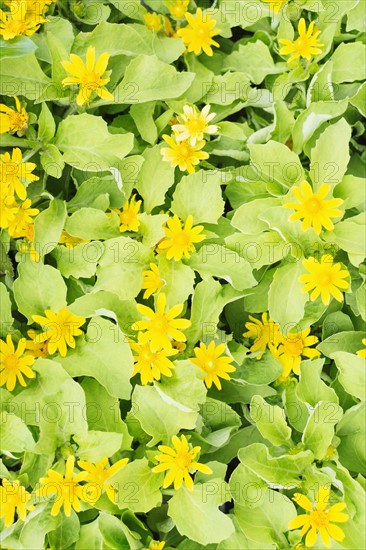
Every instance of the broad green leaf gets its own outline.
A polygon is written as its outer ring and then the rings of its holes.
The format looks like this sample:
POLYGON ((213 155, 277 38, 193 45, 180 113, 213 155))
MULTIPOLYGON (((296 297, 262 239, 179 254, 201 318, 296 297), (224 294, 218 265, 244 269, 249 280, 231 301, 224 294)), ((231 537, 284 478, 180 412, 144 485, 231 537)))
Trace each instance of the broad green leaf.
POLYGON ((99 517, 92 522, 82 525, 81 524, 79 538, 76 542, 75 546, 75 550, 85 550, 86 547, 89 550, 103 550, 104 541, 101 533, 99 527, 99 517))
POLYGON ((14 297, 20 312, 27 317, 29 322, 33 324, 32 315, 44 315, 45 309, 50 309, 57 312, 62 308, 66 306, 66 296, 67 288, 61 275, 58 270, 48 265, 45 265, 40 262, 32 262, 29 257, 26 262, 19 264, 18 268, 19 276, 14 283, 14 297))
POLYGON ((118 486, 117 500, 117 505, 122 509, 127 508, 133 512, 144 513, 161 504, 162 498, 160 489, 162 482, 162 474, 153 474, 146 458, 141 458, 129 463, 112 477, 110 479, 110 484, 118 486))
POLYGON ((350 103, 358 109, 361 114, 365 117, 366 117, 366 110, 365 106, 366 102, 366 83, 363 83, 360 87, 357 93, 350 99, 350 103))
POLYGON ((154 121, 153 116, 155 109, 156 102, 150 102, 152 103, 139 104, 135 104, 131 106, 130 113, 138 129, 143 140, 147 142, 152 145, 157 142, 158 135, 158 131, 156 125, 154 121))
POLYGON ((117 433, 100 431, 89 430, 86 436, 75 436, 75 440, 78 446, 78 457, 82 460, 93 462, 101 461, 105 457, 109 457, 116 453, 121 447, 123 437, 121 433, 117 433))
POLYGON ((203 244, 197 252, 193 253, 187 263, 190 267, 199 273, 203 280, 209 280, 212 275, 223 279, 239 291, 256 286, 257 282, 252 273, 251 265, 236 252, 218 244, 213 243, 211 244, 203 244))
POLYGON ((333 82, 337 83, 357 81, 361 81, 366 79, 366 70, 364 62, 366 54, 366 45, 358 41, 351 43, 343 43, 339 45, 333 54, 332 58, 333 62, 333 69, 332 78, 333 82))
POLYGON ((328 241, 337 244, 341 249, 346 251, 349 255, 354 255, 358 258, 355 263, 350 256, 351 263, 357 266, 362 262, 366 255, 366 214, 362 213, 357 216, 349 218, 347 220, 337 223, 333 231, 328 234, 324 239, 328 241))
POLYGON ((114 91, 115 103, 122 103, 126 104, 143 103, 156 100, 162 100, 179 97, 188 89, 194 78, 194 73, 178 73, 174 67, 161 61, 155 56, 140 55, 131 61, 126 70, 123 80, 114 91))
POLYGON ((65 229, 70 235, 87 240, 92 239, 110 239, 119 235, 120 235, 120 222, 119 218, 115 213, 107 214, 101 210, 94 208, 81 208, 75 212, 66 220, 65 229))
POLYGON ((128 300, 137 296, 141 289, 142 281, 142 272, 149 269, 149 265, 154 259, 153 251, 139 242, 128 237, 121 237, 114 239, 110 239, 105 242, 105 251, 99 261, 99 265, 97 269, 97 282, 95 286, 95 290, 105 290, 113 292, 123 300, 128 300))
POLYGON ((340 383, 346 391, 349 394, 362 400, 366 400, 366 377, 365 360, 362 358, 347 352, 339 351, 331 354, 339 371, 338 379, 340 383))
POLYGON ((57 262, 57 266, 62 275, 67 278, 72 276, 78 279, 82 277, 87 278, 91 277, 95 275, 97 263, 104 250, 103 244, 99 241, 91 241, 93 242, 79 244, 71 248, 66 246, 58 246, 54 252, 55 257, 57 262))
MULTIPOLYGON (((245 358, 241 366, 237 370, 237 374, 239 378, 244 380, 249 383, 255 385, 268 384, 273 382, 283 373, 283 366, 271 353, 267 352, 262 356, 261 360, 245 358)), ((245 331, 243 323, 243 332, 245 331)))
POLYGON ((366 188, 363 184, 363 179, 361 178, 350 175, 346 175, 339 184, 335 187, 334 192, 334 197, 341 198, 345 201, 344 205, 345 209, 349 209, 353 207, 358 207, 363 208, 363 205, 366 201, 366 188))
POLYGON ((280 325, 281 332, 286 335, 304 317, 305 305, 308 299, 307 294, 302 292, 303 283, 299 282, 299 277, 303 272, 303 267, 301 261, 297 261, 277 268, 270 286, 268 299, 269 316, 280 325))
POLYGON ((194 290, 195 273, 189 266, 185 265, 181 262, 178 262, 167 260, 165 255, 161 254, 159 257, 159 270, 160 276, 165 283, 161 290, 166 294, 167 306, 172 307, 177 304, 183 303, 187 300, 189 296, 193 294, 194 290))
POLYGON ((366 451, 364 443, 366 432, 364 421, 366 411, 366 407, 365 403, 360 403, 346 411, 343 417, 338 424, 336 433, 341 439, 340 443, 337 450, 342 465, 354 472, 358 472, 365 475, 366 471, 365 465, 366 463, 366 451))
POLYGON ((98 522, 100 531, 103 537, 104 541, 108 548, 111 548, 115 550, 128 550, 131 548, 128 543, 125 532, 126 528, 120 520, 116 517, 104 512, 102 512, 99 517, 98 522))
POLYGON ((55 139, 55 145, 64 153, 63 160, 68 164, 80 170, 91 172, 97 172, 108 169, 112 166, 115 166, 121 158, 125 157, 131 150, 133 146, 133 134, 129 133, 121 134, 113 134, 109 133, 107 124, 102 118, 85 113, 70 116, 60 122, 55 139), (98 136, 97 141, 94 136, 98 136))
POLYGON ((268 484, 243 464, 241 462, 235 469, 230 478, 230 492, 235 503, 240 505, 247 506, 250 508, 255 508, 262 505, 268 488, 268 484))
POLYGON ((316 142, 315 146, 312 148, 310 158, 311 162, 310 167, 310 174, 313 184, 314 189, 317 190, 324 182, 332 188, 342 180, 346 172, 350 157, 349 150, 349 143, 351 135, 351 128, 343 117, 338 122, 327 127, 322 133, 316 142))
POLYGON ((258 542, 248 538, 244 533, 239 524, 238 520, 235 515, 229 514, 235 528, 235 532, 227 539, 221 542, 217 547, 218 550, 233 550, 233 548, 239 548, 242 550, 274 550, 276 545, 270 545, 258 542))
POLYGON ((62 155, 59 149, 53 144, 50 143, 44 147, 40 154, 40 159, 42 167, 47 174, 57 179, 60 179, 65 165, 62 155))
POLYGON ((251 399, 250 410, 251 418, 255 423, 262 436, 276 446, 286 445, 291 437, 291 430, 288 426, 282 408, 276 405, 269 405, 260 395, 256 395, 251 399))
POLYGON ((50 203, 48 208, 39 213, 36 218, 34 224, 34 245, 41 256, 45 255, 52 251, 57 246, 66 218, 66 205, 64 201, 57 199, 53 199, 50 203))
POLYGON ((62 521, 57 527, 57 528, 48 535, 49 543, 56 550, 62 550, 70 546, 78 540, 80 531, 80 524, 79 519, 77 514, 72 510, 71 516, 68 518, 65 516, 63 516, 62 521))
POLYGON ((225 494, 228 490, 227 485, 221 478, 211 480, 206 483, 195 485, 192 492, 183 487, 170 499, 168 507, 168 514, 173 520, 180 534, 200 544, 206 545, 212 543, 218 543, 228 538, 234 531, 234 527, 230 518, 219 510, 218 506, 228 498, 225 494))
MULTIPOLYGON (((20 452, 29 451, 34 448, 35 444, 32 434, 25 423, 20 417, 5 410, 1 412, 0 432, 1 446, 2 451, 12 452, 20 452)), ((17 407, 12 406, 11 409, 17 412, 17 407)))
POLYGON ((324 359, 316 359, 312 360, 301 361, 300 372, 300 377, 299 382, 296 388, 296 395, 301 401, 313 407, 315 407, 320 401, 338 404, 338 398, 336 392, 321 379, 321 374, 324 362, 324 359))
POLYGON ((335 97, 334 90, 331 77, 333 68, 333 63, 330 58, 324 65, 320 66, 319 70, 315 73, 310 83, 307 94, 307 106, 310 107, 312 103, 316 104, 318 102, 328 102, 333 101, 335 97))
POLYGON ((309 418, 302 437, 302 441, 306 448, 310 449, 314 454, 314 457, 318 460, 322 460, 326 455, 328 448, 332 441, 334 434, 334 426, 339 422, 343 415, 343 410, 337 403, 324 401, 320 401, 316 405, 309 418))
POLYGON ((1 305, 0 320, 0 337, 4 338, 10 331, 13 324, 12 310, 12 306, 10 297, 6 287, 3 283, 0 283, 0 301, 1 305))
POLYGON ((125 197, 124 189, 120 186, 118 181, 112 176, 102 176, 104 177, 95 176, 83 182, 78 188, 75 195, 73 197, 67 204, 68 212, 74 212, 83 207, 93 207, 93 205, 100 195, 104 193, 108 195, 110 206, 116 208, 120 208, 123 204, 125 197))
POLYGON ((274 231, 264 231, 254 235, 235 233, 225 239, 225 243, 228 248, 235 251, 243 258, 248 261, 253 269, 259 269, 265 265, 269 265, 281 261, 286 255, 288 251, 288 246, 280 235, 274 231))
POLYGON ((85 339, 79 339, 75 349, 70 349, 66 357, 59 357, 58 360, 66 371, 72 376, 89 376, 96 379, 107 391, 111 396, 129 400, 131 391, 130 377, 133 369, 133 362, 132 353, 125 337, 117 325, 101 317, 94 317, 89 324, 85 339))
POLYGON ((238 71, 248 74, 250 79, 254 84, 261 84, 266 76, 272 74, 278 74, 284 72, 286 69, 285 65, 275 65, 268 46, 263 42, 259 40, 255 42, 250 42, 245 45, 240 44, 238 50, 233 52, 226 57, 223 68, 238 71))
POLYGON ((216 223, 224 210, 224 203, 221 192, 222 174, 218 171, 212 172, 200 170, 200 171, 182 178, 176 187, 173 197, 173 201, 170 210, 183 220, 186 220, 189 215, 193 215, 193 224, 196 225, 200 223, 216 223))
POLYGON ((4 95, 21 95, 31 100, 37 100, 51 82, 42 70, 33 52, 32 53, 27 55, 23 55, 17 58, 15 63, 12 57, 7 57, 1 60, 0 74, 1 80, 0 93, 4 95))
POLYGON ((4 40, 3 36, 0 39, 0 59, 9 58, 17 58, 25 56, 32 53, 36 50, 36 46, 32 40, 28 37, 23 35, 24 36, 18 36, 11 40, 4 40))
POLYGON ((231 220, 231 225, 243 233, 251 235, 268 229, 268 224, 258 218, 258 214, 269 208, 280 204, 280 200, 272 197, 262 198, 264 199, 259 198, 237 207, 231 220))
POLYGON ((317 347, 323 355, 328 357, 333 358, 334 353, 340 351, 346 352, 350 354, 354 354, 362 348, 362 340, 365 336, 363 331, 342 331, 334 334, 330 336, 321 342, 317 347))
POLYGON ((41 107, 41 111, 38 120, 38 137, 44 142, 48 142, 55 136, 56 127, 54 119, 50 110, 48 107, 46 102, 44 102, 41 107))
POLYGON ((144 208, 146 212, 150 213, 153 208, 164 203, 165 199, 165 194, 174 183, 174 170, 169 163, 163 162, 161 152, 162 145, 158 145, 146 149, 143 154, 144 162, 138 174, 138 178, 136 184, 136 188, 144 201, 144 208))

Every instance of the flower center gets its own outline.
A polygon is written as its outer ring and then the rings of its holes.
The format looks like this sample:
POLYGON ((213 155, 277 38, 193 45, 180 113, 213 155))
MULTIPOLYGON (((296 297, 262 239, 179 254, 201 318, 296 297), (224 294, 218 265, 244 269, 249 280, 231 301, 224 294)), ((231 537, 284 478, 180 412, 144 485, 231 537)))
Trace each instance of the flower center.
POLYGON ((101 83, 101 78, 99 74, 95 72, 91 71, 86 71, 83 76, 82 81, 82 85, 83 87, 87 87, 93 89, 100 87, 101 83))
POLYGON ((25 33, 27 29, 27 22, 21 21, 12 20, 8 20, 6 23, 6 29, 11 32, 17 35, 25 34, 25 33))
POLYGON ((184 231, 181 231, 175 238, 174 240, 176 245, 183 248, 188 246, 192 243, 191 242, 190 234, 184 231))
POLYGON ((183 159, 187 159, 191 157, 192 155, 192 148, 187 144, 183 143, 180 147, 180 155, 183 159))
POLYGON ((177 455, 175 460, 177 467, 183 470, 188 469, 189 469, 192 460, 190 455, 187 453, 183 454, 177 455))
POLYGON ((120 221, 121 219, 122 224, 128 225, 133 221, 134 221, 136 217, 135 212, 131 210, 129 210, 122 212, 120 215, 120 221))
POLYGON ((187 127, 190 134, 200 134, 203 130, 205 127, 205 121, 204 121, 197 118, 187 122, 187 127))
POLYGON ((4 365, 6 369, 11 370, 17 370, 19 365, 19 360, 18 356, 14 354, 11 354, 7 356, 4 362, 4 365))
POLYGON ((317 197, 313 196, 315 197, 310 198, 306 203, 306 207, 310 213, 315 214, 321 211, 322 209, 322 204, 317 197))
POLYGON ((310 512, 310 517, 312 524, 318 528, 326 526, 329 524, 328 516, 328 512, 315 511, 310 512))
POLYGON ((318 282, 320 286, 329 286, 332 282, 332 278, 330 273, 320 273, 318 278, 318 282))
POLYGON ((207 362, 203 367, 206 372, 211 372, 216 368, 215 361, 211 359, 207 361, 207 362))
POLYGON ((306 37, 299 37, 296 42, 298 52, 305 52, 310 46, 310 42, 308 38, 306 37))
POLYGON ((169 325, 168 321, 164 315, 156 315, 154 322, 154 326, 155 330, 160 331, 166 333, 169 327, 169 325))
POLYGON ((302 339, 297 339, 299 340, 289 340, 291 341, 286 340, 284 344, 285 352, 286 353, 293 356, 300 356, 302 353, 304 346, 302 339))
POLYGON ((17 112, 13 112, 8 115, 10 120, 11 125, 13 129, 18 131, 22 130, 27 127, 27 123, 28 117, 22 113, 17 112))

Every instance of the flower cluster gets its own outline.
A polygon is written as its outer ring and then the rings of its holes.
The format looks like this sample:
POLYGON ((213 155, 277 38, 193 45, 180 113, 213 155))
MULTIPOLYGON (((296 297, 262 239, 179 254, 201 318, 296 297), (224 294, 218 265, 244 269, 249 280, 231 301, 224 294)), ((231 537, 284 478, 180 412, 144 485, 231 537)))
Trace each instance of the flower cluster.
POLYGON ((45 17, 46 12, 51 4, 57 0, 8 0, 5 4, 8 9, 6 11, 0 10, 0 34, 6 41, 22 35, 31 36, 39 29, 41 24, 47 21, 45 17))

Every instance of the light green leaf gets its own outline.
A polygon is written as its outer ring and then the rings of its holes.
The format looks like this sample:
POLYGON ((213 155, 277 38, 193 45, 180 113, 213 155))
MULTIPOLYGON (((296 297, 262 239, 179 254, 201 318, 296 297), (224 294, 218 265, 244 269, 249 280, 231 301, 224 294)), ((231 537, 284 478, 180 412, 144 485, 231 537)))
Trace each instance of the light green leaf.
POLYGON ((332 402, 322 401, 317 403, 307 422, 302 438, 304 445, 314 453, 314 457, 318 460, 323 460, 334 436, 334 426, 339 422, 343 415, 343 411, 339 404, 332 402))
POLYGON ((251 81, 255 84, 260 84, 268 74, 278 74, 286 71, 285 65, 275 65, 268 46, 260 40, 255 41, 257 42, 250 42, 245 45, 240 44, 238 50, 233 52, 226 57, 223 68, 238 71, 248 74, 251 81))
POLYGON ((182 177, 174 192, 172 204, 170 210, 183 220, 186 220, 189 215, 193 215, 193 224, 206 223, 216 223, 219 218, 223 213, 224 209, 224 203, 221 192, 222 174, 218 171, 211 172, 201 170, 190 175, 182 177))
POLYGON ((192 492, 183 487, 170 499, 168 507, 168 515, 173 519, 180 534, 194 541, 204 545, 221 542, 229 537, 234 531, 234 527, 230 518, 219 510, 218 507, 225 499, 225 493, 228 489, 227 485, 222 479, 218 478, 203 484, 196 484, 192 492))
POLYGON ((67 278, 71 276, 77 278, 88 278, 95 275, 97 263, 104 250, 103 244, 99 241, 91 241, 93 242, 79 244, 71 248, 64 246, 58 246, 54 253, 57 262, 57 266, 62 275, 67 278))
POLYGON ((167 260, 165 255, 161 254, 159 257, 159 270, 160 276, 165 283, 161 290, 166 294, 167 303, 167 307, 172 307, 177 304, 184 303, 193 292, 194 290, 195 273, 189 266, 185 265, 181 262, 167 260))
POLYGON ((129 380, 133 370, 133 362, 132 353, 125 337, 117 325, 101 317, 94 317, 89 324, 85 340, 80 338, 75 349, 69 349, 66 357, 61 357, 57 359, 71 376, 89 376, 96 379, 107 391, 111 396, 129 400, 131 391, 131 385, 129 380))
POLYGON ((338 83, 346 82, 361 81, 366 79, 366 68, 364 62, 366 55, 366 45, 359 41, 351 43, 341 43, 337 48, 332 56, 333 64, 333 72, 332 76, 333 82, 338 83))
POLYGON ((350 175, 346 175, 339 184, 337 184, 334 190, 334 197, 341 198, 345 201, 344 205, 345 209, 349 209, 353 207, 360 207, 359 210, 363 209, 363 205, 366 201, 366 186, 363 185, 363 178, 358 177, 350 175))
POLYGON ((36 46, 32 40, 28 37, 23 35, 11 40, 5 40, 2 36, 0 39, 0 59, 9 58, 17 58, 25 56, 32 53, 36 50, 36 46))
MULTIPOLYGON (((351 217, 344 221, 342 221, 336 224, 333 231, 324 236, 326 241, 335 243, 343 250, 352 255, 356 255, 358 259, 356 263, 357 267, 362 262, 366 255, 366 214, 362 213, 357 216, 351 217)), ((351 263, 354 263, 350 257, 351 263)))
POLYGON ((269 314, 272 319, 279 324, 283 334, 285 334, 294 327, 304 317, 305 305, 308 299, 307 294, 302 292, 303 283, 299 282, 298 278, 303 273, 303 267, 301 261, 297 261, 280 267, 276 270, 269 290, 268 301, 269 314))
POLYGON ((11 300, 6 287, 4 283, 0 283, 0 301, 1 305, 0 316, 0 337, 4 338, 9 332, 13 324, 12 309, 12 305, 11 300))
POLYGON ((174 183, 174 170, 169 163, 162 161, 161 149, 162 145, 160 144, 146 149, 143 154, 144 162, 139 172, 136 184, 136 188, 144 200, 144 209, 149 214, 153 208, 164 203, 165 199, 165 194, 174 183))
POLYGON ((56 127, 54 119, 50 110, 45 101, 41 106, 41 110, 40 114, 38 118, 38 137, 43 141, 47 142, 51 140, 55 135, 56 127))
MULTIPOLYGON (((252 269, 259 269, 265 265, 269 265, 281 261, 286 255, 288 250, 288 246, 283 239, 280 234, 274 231, 264 231, 254 235, 235 233, 224 239, 228 249, 236 251, 242 258, 250 263, 252 269)), ((264 223, 259 220, 259 223, 264 223)))
POLYGON ((366 400, 366 377, 365 360, 362 358, 347 352, 342 351, 338 351, 332 354, 332 358, 334 359, 339 372, 338 380, 347 393, 362 400, 366 400))
POLYGON ((108 215, 101 210, 94 208, 81 208, 75 212, 66 220, 65 229, 72 236, 87 240, 110 239, 120 235, 120 221, 118 216, 113 212, 108 215))
POLYGON ((51 531, 48 535, 49 544, 52 545, 53 550, 62 550, 69 547, 78 540, 80 531, 80 524, 79 519, 77 514, 72 509, 70 518, 63 515, 62 521, 55 530, 51 531))
POLYGON ((22 95, 28 99, 33 100, 37 100, 47 87, 51 81, 43 72, 34 54, 18 56, 15 63, 12 57, 3 58, 1 62, 0 75, 1 79, 0 94, 12 96, 17 94, 20 95, 20 90, 22 95))
MULTIPOLYGON (((0 433, 1 447, 2 451, 7 451, 13 453, 33 450, 35 443, 31 432, 23 420, 19 417, 5 410, 3 410, 0 415, 1 420, 0 425, 0 433)), ((12 407, 12 410, 17 410, 17 407, 12 407)))
POLYGON ((306 403, 312 407, 314 407, 321 401, 331 403, 338 404, 338 397, 335 391, 324 382, 321 378, 321 374, 324 362, 324 359, 318 359, 302 361, 300 368, 300 377, 299 382, 296 388, 296 395, 302 402, 306 403))
POLYGON ((366 83, 363 83, 360 87, 357 93, 350 99, 350 103, 357 108, 363 117, 366 117, 366 106, 365 108, 366 100, 366 83))
POLYGON ((252 419, 255 423, 262 436, 276 446, 286 445, 291 436, 291 430, 288 426, 284 416, 283 409, 276 405, 270 405, 259 395, 254 395, 251 401, 250 408, 250 414, 252 419))
POLYGON ((77 436, 74 438, 78 446, 78 457, 82 460, 94 462, 102 460, 102 458, 111 456, 118 451, 121 447, 123 435, 120 433, 90 430, 85 437, 77 436))
POLYGON ((66 202, 58 199, 53 199, 50 203, 48 208, 39 213, 36 218, 34 224, 34 246, 41 256, 49 253, 57 246, 66 218, 66 202))
POLYGON ((231 220, 231 225, 243 233, 251 235, 257 233, 262 232, 268 229, 268 224, 258 218, 258 214, 269 208, 280 204, 280 200, 272 197, 260 199, 255 199, 240 206, 236 209, 231 220))

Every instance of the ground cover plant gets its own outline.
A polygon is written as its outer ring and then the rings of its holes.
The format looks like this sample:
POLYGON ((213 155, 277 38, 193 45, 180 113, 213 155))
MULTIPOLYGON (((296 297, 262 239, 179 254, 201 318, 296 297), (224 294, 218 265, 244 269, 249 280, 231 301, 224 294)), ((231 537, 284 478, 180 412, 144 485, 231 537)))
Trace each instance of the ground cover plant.
POLYGON ((365 0, 40 0, 4 0, 0 11, 1 81, 0 127, 2 150, 0 158, 1 197, 0 436, 0 547, 21 550, 163 550, 266 550, 343 548, 361 550, 365 540, 365 360, 366 356, 365 255, 365 0))

